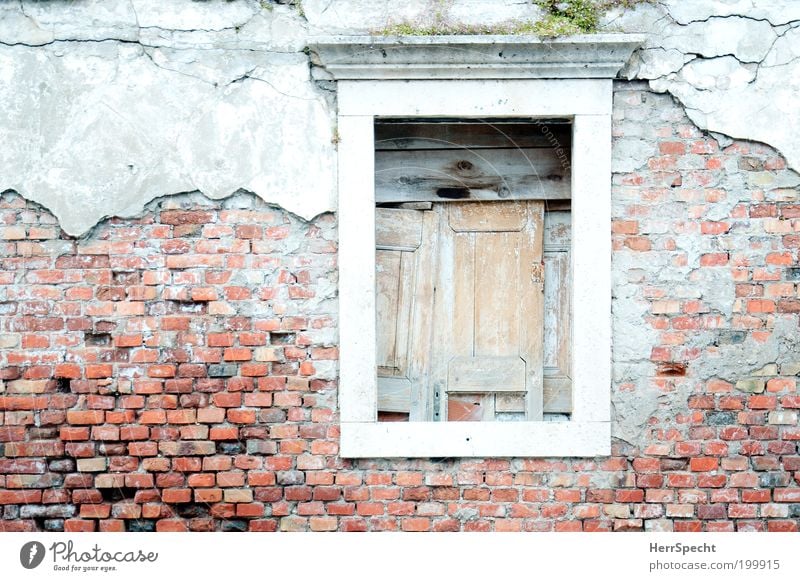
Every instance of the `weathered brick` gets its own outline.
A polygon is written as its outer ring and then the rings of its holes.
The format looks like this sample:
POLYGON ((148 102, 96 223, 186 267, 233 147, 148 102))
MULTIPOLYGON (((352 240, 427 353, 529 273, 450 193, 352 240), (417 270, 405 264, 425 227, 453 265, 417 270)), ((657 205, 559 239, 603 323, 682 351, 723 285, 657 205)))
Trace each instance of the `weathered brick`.
POLYGON ((159 451, 166 456, 212 455, 217 451, 214 442, 208 441, 169 442, 168 441, 158 443, 159 451))

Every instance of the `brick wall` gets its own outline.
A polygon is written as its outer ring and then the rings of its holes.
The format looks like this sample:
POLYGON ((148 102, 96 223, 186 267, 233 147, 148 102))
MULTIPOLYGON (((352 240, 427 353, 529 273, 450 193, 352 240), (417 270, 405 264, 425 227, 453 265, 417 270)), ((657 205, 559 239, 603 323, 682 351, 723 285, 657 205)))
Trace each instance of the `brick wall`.
POLYGON ((695 129, 673 102, 636 84, 620 83, 615 102, 614 248, 614 379, 615 439, 612 458, 585 459, 343 460, 337 456, 335 221, 327 214, 307 224, 244 193, 216 203, 195 194, 154 201, 141 218, 107 220, 78 241, 64 235, 49 212, 9 192, 0 197, 0 530, 252 530, 548 531, 553 530, 798 530, 800 519, 800 467, 797 380, 800 364, 798 347, 800 215, 796 176, 770 148, 740 141, 724 148, 695 129))

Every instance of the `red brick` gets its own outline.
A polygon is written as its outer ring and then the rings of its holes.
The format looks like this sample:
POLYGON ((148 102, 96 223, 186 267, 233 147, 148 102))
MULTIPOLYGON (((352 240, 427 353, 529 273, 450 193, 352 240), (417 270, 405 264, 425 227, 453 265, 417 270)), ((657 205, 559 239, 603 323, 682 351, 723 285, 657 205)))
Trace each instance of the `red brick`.
POLYGON ((9 442, 5 444, 5 456, 9 458, 24 457, 56 457, 63 456, 65 451, 65 446, 63 442, 56 440, 42 440, 40 441, 16 442, 9 442))
POLYGON ((13 504, 31 504, 40 503, 42 499, 42 490, 4 490, 0 489, 0 505, 13 504))
POLYGON ((93 440, 108 441, 118 441, 120 438, 120 429, 116 426, 93 426, 91 432, 92 438, 93 440))
POLYGON ((209 438, 211 440, 238 440, 239 436, 239 427, 212 427, 210 431, 209 438))
POLYGON ((89 439, 90 431, 88 427, 61 427, 59 432, 61 440, 68 441, 84 441, 89 439))
POLYGON ((96 379, 112 377, 113 375, 113 367, 109 364, 87 364, 85 368, 85 374, 87 379, 96 379))
POLYGON ((666 142, 659 142, 659 152, 663 155, 675 154, 676 155, 682 155, 686 153, 686 143, 679 141, 670 141, 666 142))
POLYGON ((111 505, 106 503, 104 504, 85 504, 80 507, 80 517, 88 519, 104 519, 109 517, 111 512, 111 505))
POLYGON ((251 424, 256 422, 256 413, 252 410, 229 409, 226 415, 228 421, 232 423, 243 424, 251 424))
POLYGON ((166 424, 166 411, 158 409, 153 410, 148 410, 142 411, 139 417, 139 422, 143 424, 166 424))
POLYGON ((800 488, 776 488, 773 492, 773 497, 775 502, 783 502, 800 503, 800 488))
POLYGON ((225 361, 248 361, 252 358, 252 353, 251 349, 247 348, 237 348, 231 347, 224 350, 223 357, 225 361))
POLYGON ((64 524, 64 532, 91 532, 95 531, 95 521, 91 520, 71 519, 67 519, 64 524))
POLYGON ((410 517, 401 519, 401 529, 405 532, 422 532, 430 530, 431 526, 431 520, 427 518, 412 518, 410 517))
POLYGON ((728 264, 729 257, 727 253, 710 253, 701 255, 700 260, 700 266, 724 266, 728 264))
POLYGON ((152 365, 148 367, 147 373, 149 377, 160 378, 170 378, 176 376, 176 367, 173 365, 169 365, 165 364, 163 365, 152 365))
POLYGON ((188 524, 183 519, 161 519, 156 522, 156 532, 185 532, 189 530, 188 524))
POLYGON ((54 376, 55 377, 73 379, 80 379, 82 375, 80 366, 76 364, 66 363, 55 365, 54 376))

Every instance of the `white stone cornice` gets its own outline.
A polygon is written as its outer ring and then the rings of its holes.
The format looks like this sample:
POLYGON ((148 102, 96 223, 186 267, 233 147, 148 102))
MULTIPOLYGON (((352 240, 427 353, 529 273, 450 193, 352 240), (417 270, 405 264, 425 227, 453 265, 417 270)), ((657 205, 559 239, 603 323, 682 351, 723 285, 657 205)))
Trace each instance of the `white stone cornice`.
POLYGON ((397 37, 359 36, 318 37, 310 40, 309 47, 323 66, 338 80, 393 79, 495 79, 550 78, 614 78, 636 48, 644 42, 644 36, 635 34, 599 34, 542 39, 534 36, 516 35, 420 36, 397 37))

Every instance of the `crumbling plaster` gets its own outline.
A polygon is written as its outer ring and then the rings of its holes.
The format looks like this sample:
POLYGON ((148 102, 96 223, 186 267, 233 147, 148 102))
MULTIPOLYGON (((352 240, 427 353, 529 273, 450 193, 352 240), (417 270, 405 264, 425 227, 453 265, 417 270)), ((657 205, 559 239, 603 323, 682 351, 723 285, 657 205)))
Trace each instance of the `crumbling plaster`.
MULTIPOLYGON (((307 219, 335 208, 335 103, 332 93, 312 79, 304 49, 312 37, 327 34, 363 34, 400 21, 421 21, 433 14, 457 23, 480 24, 539 18, 541 11, 533 2, 516 0, 413 0, 399 4, 385 0, 305 0, 295 3, 260 0, 177 0, 168 4, 157 0, 13 0, 0 4, 0 121, 6 145, 0 152, 0 191, 12 189, 54 211, 67 232, 81 235, 106 215, 132 215, 157 196, 198 190, 215 199, 244 188, 307 219)), ((649 34, 645 45, 624 72, 630 78, 647 79, 653 89, 675 95, 696 125, 720 135, 764 142, 780 150, 794 169, 800 167, 800 117, 795 114, 800 50, 800 4, 787 0, 758 1, 744 0, 664 0, 606 14, 606 29, 649 34)))
POLYGON ((310 82, 308 60, 303 51, 308 24, 289 7, 277 5, 267 11, 257 2, 179 2, 180 6, 150 0, 112 1, 12 2, 0 4, 0 122, 6 146, 0 152, 0 191, 12 189, 52 210, 68 233, 81 235, 106 215, 136 215, 149 200, 162 195, 198 190, 213 198, 225 197, 238 190, 248 190, 307 219, 335 207, 333 130, 330 97, 310 82))

